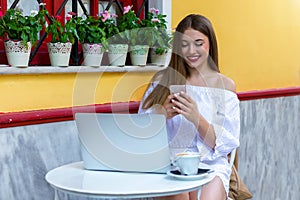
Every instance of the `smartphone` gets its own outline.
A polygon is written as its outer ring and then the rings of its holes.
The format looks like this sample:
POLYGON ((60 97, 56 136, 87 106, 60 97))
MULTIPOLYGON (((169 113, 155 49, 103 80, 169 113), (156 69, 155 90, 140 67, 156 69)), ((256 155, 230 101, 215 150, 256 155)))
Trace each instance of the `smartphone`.
POLYGON ((169 88, 171 93, 175 94, 176 93, 180 93, 181 91, 186 92, 186 85, 170 85, 170 87, 169 88))

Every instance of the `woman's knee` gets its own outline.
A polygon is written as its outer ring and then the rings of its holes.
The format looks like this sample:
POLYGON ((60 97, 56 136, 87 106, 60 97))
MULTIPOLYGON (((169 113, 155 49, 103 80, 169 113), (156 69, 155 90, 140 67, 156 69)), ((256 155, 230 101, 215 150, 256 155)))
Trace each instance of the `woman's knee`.
POLYGON ((226 198, 226 192, 224 187, 223 184, 222 179, 221 181, 220 177, 216 176, 211 182, 202 188, 200 199, 203 200, 211 199, 218 200, 225 200, 226 198))

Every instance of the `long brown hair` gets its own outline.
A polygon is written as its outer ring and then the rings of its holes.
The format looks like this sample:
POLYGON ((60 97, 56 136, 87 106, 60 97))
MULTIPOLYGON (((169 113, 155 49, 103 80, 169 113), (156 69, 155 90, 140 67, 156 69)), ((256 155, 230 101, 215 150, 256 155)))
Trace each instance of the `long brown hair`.
POLYGON ((202 33, 208 37, 210 47, 209 50, 208 63, 210 68, 215 71, 219 72, 218 61, 218 47, 216 37, 211 22, 205 17, 201 15, 194 14, 190 14, 183 19, 178 25, 174 34, 173 47, 172 52, 172 56, 168 67, 165 69, 155 74, 151 81, 152 83, 157 82, 158 83, 153 90, 145 100, 142 107, 146 110, 156 104, 162 105, 170 93, 169 88, 170 85, 181 85, 186 83, 186 79, 190 77, 190 72, 189 72, 187 64, 182 57, 181 48, 182 42, 182 36, 185 31, 190 28, 197 30, 202 33))

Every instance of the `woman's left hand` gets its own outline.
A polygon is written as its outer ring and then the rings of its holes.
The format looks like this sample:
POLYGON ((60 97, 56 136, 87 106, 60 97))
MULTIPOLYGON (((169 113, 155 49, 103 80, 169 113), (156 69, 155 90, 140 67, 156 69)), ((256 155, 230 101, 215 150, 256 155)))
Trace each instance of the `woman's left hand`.
POLYGON ((187 93, 183 92, 179 93, 175 94, 174 93, 175 99, 172 99, 172 102, 175 106, 173 108, 176 112, 183 115, 186 119, 190 121, 197 127, 200 114, 198 110, 197 104, 187 93))

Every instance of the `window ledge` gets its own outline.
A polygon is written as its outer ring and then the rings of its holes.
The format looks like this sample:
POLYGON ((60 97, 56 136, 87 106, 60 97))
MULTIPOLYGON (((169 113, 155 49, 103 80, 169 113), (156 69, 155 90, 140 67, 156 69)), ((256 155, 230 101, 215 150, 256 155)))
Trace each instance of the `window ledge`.
POLYGON ((121 67, 115 66, 102 66, 98 67, 80 66, 57 67, 53 66, 32 66, 23 68, 9 67, 5 65, 1 65, 0 68, 0 75, 11 74, 35 74, 68 73, 89 73, 110 72, 154 72, 159 71, 165 68, 165 67, 158 66, 154 65, 140 66, 125 66, 121 67))

